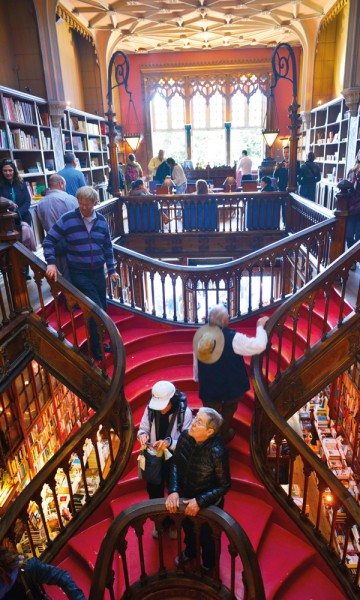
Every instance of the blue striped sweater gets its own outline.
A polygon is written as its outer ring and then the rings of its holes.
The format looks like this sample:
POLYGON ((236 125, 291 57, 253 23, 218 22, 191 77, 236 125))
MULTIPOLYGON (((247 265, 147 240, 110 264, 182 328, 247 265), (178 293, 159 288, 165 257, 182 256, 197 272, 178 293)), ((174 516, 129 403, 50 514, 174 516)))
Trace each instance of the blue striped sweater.
POLYGON ((110 234, 107 222, 103 215, 97 213, 90 232, 88 232, 81 216, 79 208, 75 210, 65 213, 54 225, 47 235, 43 242, 44 256, 48 265, 56 264, 55 249, 56 244, 61 240, 65 240, 67 247, 67 258, 69 269, 78 269, 91 271, 96 269, 100 269, 106 263, 108 272, 110 275, 116 271, 110 234))

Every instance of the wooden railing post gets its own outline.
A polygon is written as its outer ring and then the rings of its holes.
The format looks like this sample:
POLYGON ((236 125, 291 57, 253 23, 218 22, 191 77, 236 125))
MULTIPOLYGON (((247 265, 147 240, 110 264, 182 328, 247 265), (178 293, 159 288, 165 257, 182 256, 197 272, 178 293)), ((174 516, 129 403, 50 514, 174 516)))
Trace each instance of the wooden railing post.
POLYGON ((3 197, 0 197, 0 242, 7 242, 11 243, 16 241, 20 241, 21 237, 21 233, 15 229, 15 223, 16 213, 9 210, 11 202, 7 199, 3 197))
POLYGON ((346 231, 347 220, 349 217, 349 203, 353 190, 352 184, 347 180, 341 180, 338 185, 339 191, 336 195, 336 207, 334 214, 336 218, 335 235, 331 245, 330 256, 331 263, 345 251, 346 231))

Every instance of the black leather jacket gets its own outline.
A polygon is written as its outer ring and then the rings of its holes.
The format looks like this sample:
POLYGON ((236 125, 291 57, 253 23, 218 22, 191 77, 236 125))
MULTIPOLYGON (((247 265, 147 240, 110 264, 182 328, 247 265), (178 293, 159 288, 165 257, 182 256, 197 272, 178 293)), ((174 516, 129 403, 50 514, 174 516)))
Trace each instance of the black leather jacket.
POLYGON ((169 494, 175 492, 179 493, 180 497, 189 498, 195 498, 201 509, 218 503, 230 488, 230 476, 228 451, 222 439, 219 435, 212 436, 202 443, 196 443, 193 437, 189 436, 188 431, 184 431, 178 441, 172 464, 168 489, 169 494))

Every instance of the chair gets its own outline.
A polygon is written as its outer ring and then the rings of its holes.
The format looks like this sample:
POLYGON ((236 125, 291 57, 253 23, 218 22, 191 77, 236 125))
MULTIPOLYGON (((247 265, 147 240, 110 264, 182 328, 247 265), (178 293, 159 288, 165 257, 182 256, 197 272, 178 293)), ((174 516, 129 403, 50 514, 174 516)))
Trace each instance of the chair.
POLYGON ((171 188, 167 187, 169 186, 160 185, 156 185, 156 195, 166 195, 171 194, 171 188))
POLYGON ((256 180, 250 181, 251 180, 246 180, 242 182, 242 191, 245 192, 258 191, 258 183, 256 180))
POLYGON ((196 190, 196 184, 191 183, 189 184, 189 183, 187 184, 186 193, 194 193, 196 190))

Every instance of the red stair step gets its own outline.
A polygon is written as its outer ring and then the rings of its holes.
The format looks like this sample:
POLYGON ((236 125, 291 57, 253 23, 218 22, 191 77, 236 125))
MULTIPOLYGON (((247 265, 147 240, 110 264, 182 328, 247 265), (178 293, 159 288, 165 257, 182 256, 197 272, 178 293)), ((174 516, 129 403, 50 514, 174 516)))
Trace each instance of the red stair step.
POLYGON ((338 583, 328 578, 330 577, 318 568, 312 565, 308 565, 306 571, 300 574, 294 573, 293 577, 286 580, 276 595, 276 600, 298 600, 302 599, 326 600, 345 600, 349 597, 342 590, 337 588, 338 583))
POLYGON ((93 571, 96 561, 99 549, 99 540, 101 542, 112 522, 111 518, 107 518, 84 530, 73 537, 68 542, 73 551, 76 552, 89 567, 93 571))
POLYGON ((267 600, 275 599, 277 591, 293 570, 297 569, 315 555, 315 550, 308 544, 304 542, 282 527, 274 523, 270 523, 267 528, 258 553, 258 558, 264 582, 265 592, 267 600))

